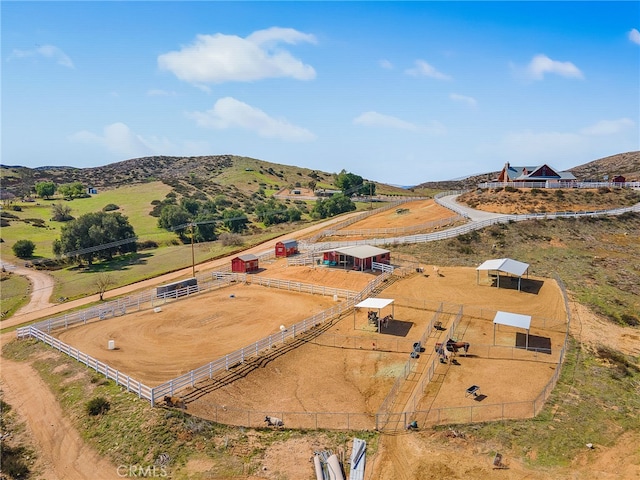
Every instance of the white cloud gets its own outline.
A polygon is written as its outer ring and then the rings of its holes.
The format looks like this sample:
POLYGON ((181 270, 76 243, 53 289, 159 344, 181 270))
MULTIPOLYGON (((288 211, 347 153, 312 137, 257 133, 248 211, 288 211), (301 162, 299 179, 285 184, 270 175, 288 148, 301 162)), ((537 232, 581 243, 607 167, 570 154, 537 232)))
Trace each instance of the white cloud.
POLYGON ((160 69, 170 71, 180 79, 193 84, 220 83, 234 81, 249 82, 266 78, 289 77, 300 80, 314 79, 316 75, 314 68, 304 63, 279 46, 281 43, 294 44, 303 42, 316 44, 315 36, 292 29, 273 27, 268 29, 254 32, 246 38, 218 33, 213 35, 198 35, 193 43, 178 50, 159 55, 157 60, 160 69))
POLYGON ((583 74, 572 62, 561 62, 552 59, 543 54, 539 54, 534 56, 526 68, 529 78, 536 80, 542 80, 547 73, 551 73, 570 78, 576 78, 583 79, 583 74))
POLYGON ((628 33, 628 39, 633 43, 640 45, 640 33, 637 29, 633 28, 628 33))
POLYGON ((381 59, 379 62, 379 66, 384 69, 390 70, 394 68, 393 64, 388 60, 384 59, 381 59))
POLYGON ((415 66, 416 67, 404 70, 406 74, 416 76, 424 76, 441 80, 447 80, 451 78, 451 77, 447 75, 440 72, 432 66, 425 61, 420 59, 415 61, 415 66))
POLYGON ((387 128, 405 130, 415 132, 420 132, 434 134, 441 134, 445 132, 445 127, 440 123, 435 121, 431 122, 427 125, 421 125, 412 123, 393 116, 382 114, 374 111, 370 111, 361 114, 353 120, 353 124, 369 127, 387 128))
POLYGON ((272 118, 263 111, 231 97, 226 97, 218 100, 212 109, 205 112, 191 112, 187 114, 188 117, 194 119, 199 126, 214 129, 240 128, 256 132, 259 136, 267 138, 278 138, 288 141, 296 141, 301 142, 315 140, 316 136, 308 130, 294 125, 282 119, 272 118))
POLYGON ((19 58, 24 58, 38 56, 55 60, 60 65, 70 68, 74 68, 74 65, 70 57, 59 48, 53 45, 42 45, 32 50, 22 50, 14 49, 8 59, 19 58))
POLYGON ((477 106, 477 102, 475 98, 468 96, 453 93, 450 94, 450 99, 454 101, 464 103, 471 107, 475 107, 477 106))
POLYGON ((584 128, 580 130, 580 133, 584 135, 595 136, 610 135, 618 133, 629 128, 634 128, 635 122, 628 118, 623 118, 615 120, 602 120, 593 125, 584 128))
POLYGON ((82 143, 98 145, 107 149, 118 156, 125 158, 132 158, 146 156, 166 152, 172 149, 172 145, 165 139, 159 139, 155 137, 145 138, 135 133, 125 123, 117 122, 104 127, 102 134, 97 134, 87 131, 76 132, 70 136, 70 140, 82 143))

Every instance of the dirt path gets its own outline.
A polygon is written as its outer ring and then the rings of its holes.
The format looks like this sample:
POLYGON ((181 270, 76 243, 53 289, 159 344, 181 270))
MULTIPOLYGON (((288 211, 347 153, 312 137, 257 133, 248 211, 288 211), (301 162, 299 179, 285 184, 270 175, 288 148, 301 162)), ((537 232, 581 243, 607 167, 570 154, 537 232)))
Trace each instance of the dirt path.
MULTIPOLYGON (((116 467, 101 457, 91 448, 87 446, 70 421, 64 414, 55 397, 36 371, 27 363, 15 362, 2 358, 0 376, 4 400, 12 406, 25 423, 30 436, 36 445, 39 457, 38 463, 45 471, 44 479, 57 480, 115 479, 119 478, 116 467)), ((8 340, 5 333, 0 343, 4 343, 8 340)), ((14 334, 8 334, 12 340, 14 334)))

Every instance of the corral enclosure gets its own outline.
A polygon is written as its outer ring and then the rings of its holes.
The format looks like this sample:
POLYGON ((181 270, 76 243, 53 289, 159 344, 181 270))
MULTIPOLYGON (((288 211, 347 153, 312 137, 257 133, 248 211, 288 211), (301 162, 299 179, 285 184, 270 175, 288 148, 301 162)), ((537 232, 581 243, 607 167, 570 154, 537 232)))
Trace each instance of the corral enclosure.
MULTIPOLYGON (((439 275, 417 273, 394 282, 378 296, 393 299, 394 320, 380 334, 368 323, 365 309, 349 312, 312 335, 302 336, 231 369, 180 393, 187 399, 189 412, 215 420, 240 425, 260 423, 262 413, 283 414, 290 427, 375 428, 375 415, 390 391, 406 371, 413 343, 420 339, 440 306, 447 304, 440 316, 442 328, 432 330, 418 359, 412 365, 411 379, 399 389, 393 411, 440 409, 534 400, 550 381, 563 343, 566 325, 562 294, 554 281, 540 278, 541 287, 535 294, 477 284, 475 268, 440 268, 439 275), (434 344, 448 339, 449 327, 461 305, 464 312, 453 335, 472 344, 467 356, 457 356, 458 364, 439 365, 431 382, 417 396, 410 390, 422 375, 421 369, 435 358, 434 344), (530 335, 548 340, 551 350, 546 354, 517 348, 518 331, 504 327, 498 328, 494 347, 492 315, 498 309, 535 316, 530 335), (478 383, 485 398, 466 398, 465 388, 478 383)), ((337 304, 332 296, 308 295, 241 283, 164 305, 160 312, 146 311, 70 329, 58 334, 60 339, 153 386, 279 331, 281 324, 287 326, 337 304), (114 338, 117 350, 108 351, 107 341, 114 338)), ((303 274, 301 280, 313 278, 314 274, 342 287, 374 276, 339 269, 298 267, 277 267, 283 277, 303 274)), ((521 416, 531 416, 530 409, 525 408, 521 416)), ((392 313, 389 305, 381 315, 392 313)))
POLYGON ((229 287, 163 305, 158 311, 148 310, 72 328, 55 335, 61 340, 100 360, 150 386, 159 384, 279 331, 280 325, 290 325, 333 306, 335 302, 332 297, 291 292, 254 285, 238 283, 229 287), (115 340, 116 350, 108 350, 108 340, 115 340))

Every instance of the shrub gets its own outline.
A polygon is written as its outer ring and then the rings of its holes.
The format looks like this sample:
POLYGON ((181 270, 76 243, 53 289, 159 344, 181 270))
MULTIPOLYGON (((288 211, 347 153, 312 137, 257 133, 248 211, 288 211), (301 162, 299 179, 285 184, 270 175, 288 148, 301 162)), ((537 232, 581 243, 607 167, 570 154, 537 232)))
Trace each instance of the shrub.
POLYGON ((143 240, 145 241, 141 241, 137 242, 137 249, 138 251, 158 248, 159 246, 157 242, 152 240, 143 240))
POLYGON ((21 239, 17 241, 12 248, 13 253, 19 258, 28 258, 32 257, 35 249, 35 244, 30 240, 21 239))
POLYGON ((225 232, 220 235, 219 239, 223 246, 240 246, 244 243, 241 235, 234 233, 225 232))
POLYGON ((518 189, 512 186, 505 186, 504 189, 505 192, 509 192, 511 193, 518 192, 518 189))
MULTIPOLYGON (((28 453, 24 447, 13 447, 3 442, 1 451, 1 456, 2 472, 7 474, 16 479, 27 478, 30 476, 30 472, 29 468, 23 459, 27 456, 28 453)), ((5 478, 3 474, 2 478, 5 478)))
POLYGON ((120 207, 118 205, 111 203, 104 206, 102 210, 105 212, 117 210, 119 210, 120 207))
POLYGON ((635 327, 640 325, 640 320, 639 318, 629 314, 623 314, 621 317, 621 321, 625 324, 630 326, 635 327))
POLYGON ((96 416, 107 412, 110 408, 110 403, 103 397, 96 397, 88 401, 86 405, 86 411, 88 415, 92 416, 96 416))

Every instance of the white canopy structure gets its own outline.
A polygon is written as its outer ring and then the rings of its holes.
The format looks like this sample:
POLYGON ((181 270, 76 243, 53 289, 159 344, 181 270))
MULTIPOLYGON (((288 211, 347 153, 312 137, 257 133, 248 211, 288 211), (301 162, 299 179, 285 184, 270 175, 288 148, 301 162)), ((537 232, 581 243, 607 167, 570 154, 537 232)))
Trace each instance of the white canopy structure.
POLYGON ((528 272, 529 264, 521 262, 508 258, 503 258, 501 259, 497 259, 487 260, 477 268, 477 283, 479 283, 479 272, 482 270, 497 272, 497 288, 500 284, 500 272, 518 276, 518 290, 521 291, 521 279, 524 274, 528 272))
MULTIPOLYGON (((371 297, 364 300, 355 305, 356 309, 361 308, 378 309, 378 322, 380 322, 381 315, 380 314, 380 310, 385 307, 391 304, 392 306, 392 317, 394 313, 393 299, 375 298, 371 297)), ((355 325, 356 311, 354 308, 354 331, 355 329, 355 325)), ((380 329, 378 324, 378 326, 378 332, 380 329)))
POLYGON ((496 343, 496 325, 499 324, 524 329, 527 331, 526 338, 526 344, 525 348, 528 349, 529 333, 531 320, 531 316, 500 311, 498 311, 495 316, 493 321, 494 325, 494 346, 496 343))

